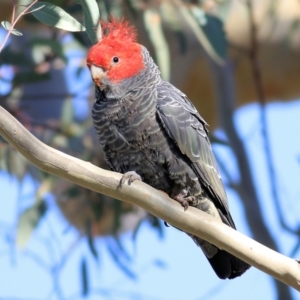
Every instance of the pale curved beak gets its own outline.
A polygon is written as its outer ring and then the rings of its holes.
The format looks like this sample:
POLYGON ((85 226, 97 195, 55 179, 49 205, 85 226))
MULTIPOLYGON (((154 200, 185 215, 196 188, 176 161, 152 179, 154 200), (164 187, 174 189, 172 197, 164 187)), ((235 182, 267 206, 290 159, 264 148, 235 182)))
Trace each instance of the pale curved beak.
POLYGON ((102 79, 105 75, 106 73, 104 69, 102 67, 96 66, 92 64, 90 68, 91 75, 94 82, 98 87, 101 87, 102 85, 102 79))

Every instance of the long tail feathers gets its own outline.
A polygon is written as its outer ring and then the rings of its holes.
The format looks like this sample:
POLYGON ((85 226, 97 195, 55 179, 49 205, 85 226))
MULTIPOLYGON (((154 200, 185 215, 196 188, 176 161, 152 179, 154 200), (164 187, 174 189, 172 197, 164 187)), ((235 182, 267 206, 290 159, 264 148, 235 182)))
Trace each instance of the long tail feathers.
POLYGON ((240 276, 247 270, 251 267, 249 265, 243 261, 235 257, 229 253, 223 250, 218 249, 218 251, 216 255, 215 255, 211 258, 207 258, 212 267, 217 275, 220 279, 233 279, 240 276))
POLYGON ((249 265, 243 261, 229 253, 223 250, 219 249, 211 244, 197 237, 191 236, 197 245, 201 248, 218 277, 221 279, 232 279, 242 275, 246 271, 251 267, 249 265))

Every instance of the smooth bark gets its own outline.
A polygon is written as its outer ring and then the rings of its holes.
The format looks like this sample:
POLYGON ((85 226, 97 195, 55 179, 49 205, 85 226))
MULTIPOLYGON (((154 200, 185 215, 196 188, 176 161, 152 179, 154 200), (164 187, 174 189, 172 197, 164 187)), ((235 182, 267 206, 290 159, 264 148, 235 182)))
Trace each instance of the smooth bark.
POLYGON ((264 246, 223 224, 211 216, 197 209, 191 207, 186 211, 175 201, 169 198, 166 194, 151 187, 142 182, 135 182, 129 186, 126 182, 120 189, 119 184, 122 174, 117 173, 98 168, 90 163, 75 158, 52 148, 43 143, 36 138, 27 130, 12 116, 0 106, 0 134, 25 157, 36 166, 46 172, 50 173, 97 192, 140 206, 152 214, 164 220, 170 224, 192 234, 196 235, 233 254, 250 264, 290 286, 300 291, 300 266, 298 262, 292 259, 278 253, 264 246))

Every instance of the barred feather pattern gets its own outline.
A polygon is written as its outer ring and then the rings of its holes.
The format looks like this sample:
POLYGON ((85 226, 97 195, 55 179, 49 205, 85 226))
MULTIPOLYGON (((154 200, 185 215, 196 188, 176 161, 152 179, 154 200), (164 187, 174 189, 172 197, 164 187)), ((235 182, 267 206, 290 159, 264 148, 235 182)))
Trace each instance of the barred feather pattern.
MULTIPOLYGON (((138 75, 114 84, 106 78, 103 82, 105 88, 101 91, 97 86, 95 101, 93 106, 92 115, 95 129, 105 154, 105 158, 112 170, 122 173, 134 171, 140 175, 143 181, 157 189, 162 190, 172 197, 185 190, 196 199, 192 205, 220 219, 226 224, 235 228, 229 209, 225 192, 207 134, 206 124, 195 108, 183 93, 169 83, 162 80, 158 69, 149 54, 146 48, 142 47, 142 51, 145 67, 138 75)), ((203 251, 215 271, 220 278, 234 278, 241 275, 249 268, 247 264, 228 253, 195 236, 190 235, 196 243, 203 251)))

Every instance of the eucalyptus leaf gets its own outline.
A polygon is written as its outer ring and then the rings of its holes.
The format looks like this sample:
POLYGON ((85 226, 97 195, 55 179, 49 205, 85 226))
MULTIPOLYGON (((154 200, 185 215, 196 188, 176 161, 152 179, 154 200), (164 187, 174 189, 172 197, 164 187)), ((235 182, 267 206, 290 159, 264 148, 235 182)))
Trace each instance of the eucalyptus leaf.
POLYGON ((227 41, 223 27, 223 23, 221 20, 214 16, 207 15, 206 18, 207 22, 206 23, 202 28, 204 33, 212 46, 218 55, 223 59, 225 59, 227 55, 227 51, 228 45, 227 41))
POLYGON ((23 35, 19 30, 15 29, 14 28, 11 32, 12 34, 18 36, 22 36, 23 35))
POLYGON ((26 14, 35 12, 43 8, 44 7, 46 6, 44 5, 39 6, 41 7, 34 8, 34 9, 27 12, 28 13, 26 14))
MULTIPOLYGON (((11 23, 8 21, 2 21, 1 24, 6 30, 10 30, 11 27, 11 23)), ((13 28, 11 31, 11 33, 18 36, 22 36, 23 34, 19 31, 18 30, 13 28)))
POLYGON ((97 43, 98 39, 97 37, 96 30, 97 29, 99 25, 100 13, 98 5, 96 1, 94 0, 76 0, 76 2, 82 6, 84 14, 84 19, 86 30, 90 40, 93 44, 97 43))
MULTIPOLYGON (((178 7, 180 13, 186 22, 190 27, 192 31, 195 35, 199 42, 210 57, 217 63, 221 65, 225 62, 223 58, 219 53, 223 54, 224 52, 222 47, 220 47, 219 52, 215 49, 210 40, 210 38, 213 39, 211 33, 208 33, 209 29, 205 29, 206 33, 204 32, 203 27, 207 26, 207 23, 206 25, 202 27, 202 22, 199 23, 199 17, 196 12, 196 16, 195 14, 195 9, 200 9, 193 7, 190 12, 186 7, 182 6, 178 7)), ((208 24, 209 22, 206 17, 205 21, 206 20, 208 24)), ((223 37, 224 39, 224 35, 223 33, 223 37)))
POLYGON ((11 23, 8 21, 2 21, 1 24, 4 28, 4 29, 9 30, 11 27, 11 23))
POLYGON ((66 12, 61 8, 57 6, 47 2, 38 2, 32 6, 32 15, 41 22, 48 25, 61 29, 68 31, 74 32, 81 31, 85 31, 85 27, 81 24, 74 18, 66 12), (41 5, 45 5, 40 9, 36 11, 36 8, 40 8, 41 5))
POLYGON ((165 38, 162 28, 161 19, 159 13, 153 9, 147 9, 144 13, 143 17, 146 28, 149 34, 149 37, 153 46, 155 50, 155 57, 163 78, 168 81, 170 78, 170 54, 168 44, 165 38))
POLYGON ((25 247, 32 233, 44 215, 46 211, 47 207, 45 202, 43 201, 38 201, 40 202, 36 203, 31 207, 27 209, 21 214, 19 218, 18 225, 16 243, 19 248, 22 249, 25 247))

